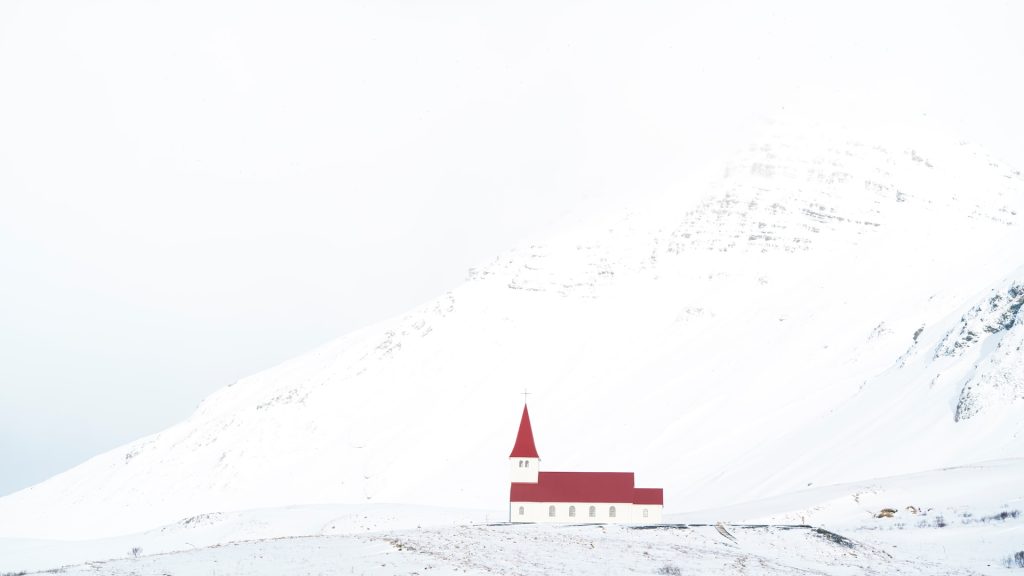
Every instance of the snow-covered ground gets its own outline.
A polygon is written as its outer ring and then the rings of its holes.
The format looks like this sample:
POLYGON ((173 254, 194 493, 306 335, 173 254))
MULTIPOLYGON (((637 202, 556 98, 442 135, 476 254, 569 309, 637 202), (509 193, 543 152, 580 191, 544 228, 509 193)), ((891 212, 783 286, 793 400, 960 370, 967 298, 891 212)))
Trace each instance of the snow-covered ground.
POLYGON ((194 517, 144 533, 100 540, 70 542, 0 539, 0 573, 55 569, 64 574, 182 575, 197 574, 473 574, 675 574, 788 574, 1006 574, 1010 557, 1024 549, 1024 458, 841 485, 820 487, 727 508, 674 515, 662 526, 634 527, 596 525, 510 525, 499 523, 505 513, 374 504, 289 507, 194 517))
MULTIPOLYGON (((1001 531, 990 525, 962 526, 954 524, 944 529, 911 527, 882 535, 862 533, 842 534, 816 527, 745 525, 681 525, 640 528, 597 525, 556 526, 467 524, 458 526, 378 531, 367 533, 285 537, 237 541, 207 546, 187 547, 176 552, 150 553, 145 537, 134 539, 142 551, 134 558, 129 547, 81 564, 37 563, 63 574, 155 575, 230 574, 596 574, 959 574, 1004 574, 1003 559, 1023 534, 1018 521, 1009 521, 1017 526, 1001 531), (1004 545, 994 556, 972 550, 971 545, 990 541, 994 537, 1004 545)), ((4 561, 7 566, 29 566, 9 557, 4 561)))
POLYGON ((176 522, 140 533, 107 538, 66 541, 10 538, 0 538, 0 572, 19 570, 41 570, 93 561, 122 558, 134 548, 141 548, 146 555, 162 554, 208 548, 236 542, 310 536, 377 533, 388 530, 431 528, 486 523, 504 519, 507 513, 444 509, 401 505, 366 504, 362 505, 312 505, 205 514, 184 518, 176 522))
POLYGON ((1002 573, 1004 561, 1024 548, 1024 459, 1012 459, 837 485, 808 488, 802 491, 720 509, 673 515, 665 520, 675 522, 696 522, 714 518, 721 521, 777 524, 797 523, 823 527, 883 550, 896 550, 911 557, 986 573, 1002 573))
POLYGON ((847 574, 894 573, 931 575, 972 573, 860 543, 838 541, 829 533, 807 528, 730 528, 733 540, 722 535, 713 527, 674 528, 639 530, 618 526, 564 526, 504 525, 377 533, 368 535, 305 537, 245 542, 178 553, 93 563, 65 568, 58 573, 73 575, 100 574, 124 576, 223 574, 440 574, 499 574, 520 575, 581 574, 847 574))

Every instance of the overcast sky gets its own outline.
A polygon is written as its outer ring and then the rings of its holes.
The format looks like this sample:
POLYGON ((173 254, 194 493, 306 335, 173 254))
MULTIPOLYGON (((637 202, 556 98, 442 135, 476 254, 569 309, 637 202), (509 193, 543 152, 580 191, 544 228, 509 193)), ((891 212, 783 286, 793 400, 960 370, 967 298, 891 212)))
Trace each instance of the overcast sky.
POLYGON ((912 114, 926 115, 1019 168, 1024 168, 1023 8, 1021 2, 855 2, 838 8, 827 2, 420 2, 380 0, 355 2, 15 1, 0 2, 0 495, 28 486, 110 448, 178 422, 213 390, 361 326, 404 311, 462 282, 467 269, 551 225, 580 202, 673 190, 686 174, 743 145, 746 131, 785 108, 835 94, 862 95, 912 114))

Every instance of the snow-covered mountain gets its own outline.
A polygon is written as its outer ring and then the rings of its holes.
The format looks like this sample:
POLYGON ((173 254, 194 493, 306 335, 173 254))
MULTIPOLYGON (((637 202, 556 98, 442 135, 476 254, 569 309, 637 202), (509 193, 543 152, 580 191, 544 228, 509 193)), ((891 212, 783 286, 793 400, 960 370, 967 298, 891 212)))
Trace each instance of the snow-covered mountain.
POLYGON ((528 387, 535 434, 545 469, 634 470, 643 486, 665 486, 667 512, 722 506, 816 486, 1024 456, 1024 177, 977 149, 923 129, 854 128, 786 121, 775 126, 711 178, 681 184, 678 193, 640 199, 625 208, 579 217, 546 239, 530 242, 470 271, 466 283, 411 312, 344 336, 294 360, 227 386, 204 401, 187 421, 98 457, 36 486, 0 499, 0 536, 59 538, 96 537, 142 530, 197 514, 292 504, 394 502, 496 509, 507 503, 507 458, 520 412, 518 393, 528 387))

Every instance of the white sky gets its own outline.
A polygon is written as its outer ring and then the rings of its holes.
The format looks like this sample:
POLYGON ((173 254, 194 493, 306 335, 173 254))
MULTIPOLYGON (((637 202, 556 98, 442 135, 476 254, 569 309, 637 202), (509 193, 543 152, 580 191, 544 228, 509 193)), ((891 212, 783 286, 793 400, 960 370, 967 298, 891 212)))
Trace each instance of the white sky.
POLYGON ((460 283, 469 267, 543 229, 581 201, 671 190, 689 173, 743 143, 747 129, 789 105, 820 105, 824 94, 928 116, 1024 169, 1023 3, 1013 2, 856 2, 838 8, 827 2, 421 2, 378 0, 357 2, 7 1, 0 4, 0 495, 36 482, 104 450, 178 422, 209 392, 353 329, 403 311, 460 283))

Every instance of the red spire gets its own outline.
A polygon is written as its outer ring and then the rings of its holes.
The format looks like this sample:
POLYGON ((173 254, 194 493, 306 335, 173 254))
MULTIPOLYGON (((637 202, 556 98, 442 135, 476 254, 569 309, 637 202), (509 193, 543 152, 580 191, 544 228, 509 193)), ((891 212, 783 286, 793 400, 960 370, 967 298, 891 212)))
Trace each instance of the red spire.
POLYGON ((527 407, 524 403, 524 408, 520 425, 514 447, 509 458, 539 458, 535 445, 527 407))

